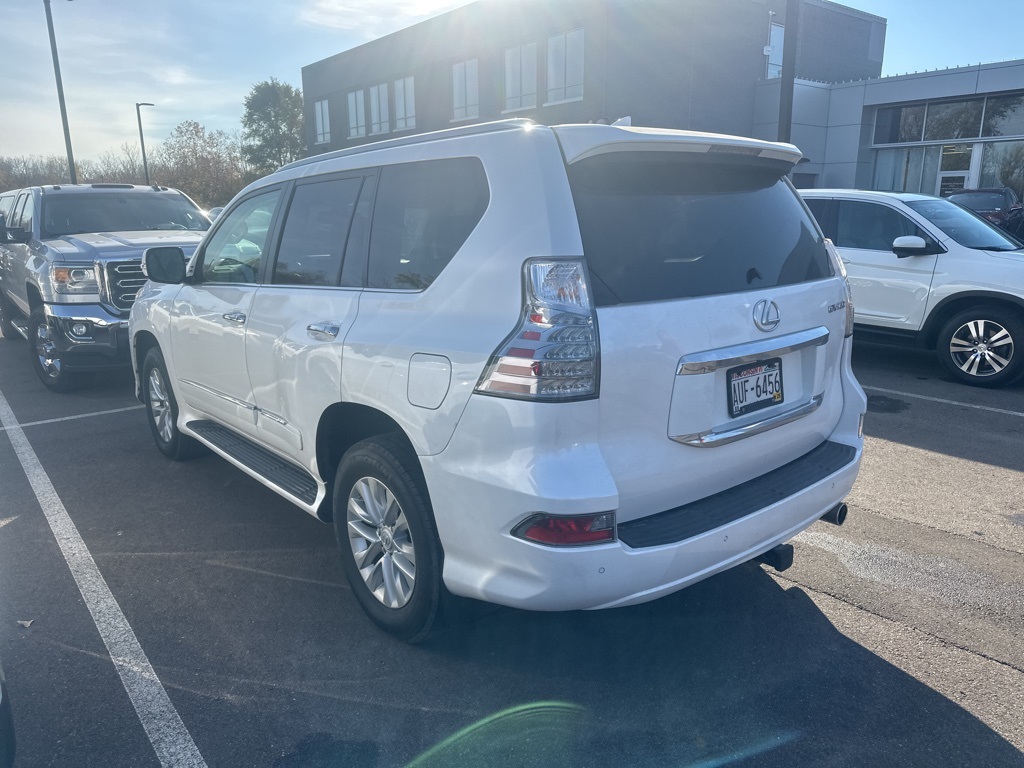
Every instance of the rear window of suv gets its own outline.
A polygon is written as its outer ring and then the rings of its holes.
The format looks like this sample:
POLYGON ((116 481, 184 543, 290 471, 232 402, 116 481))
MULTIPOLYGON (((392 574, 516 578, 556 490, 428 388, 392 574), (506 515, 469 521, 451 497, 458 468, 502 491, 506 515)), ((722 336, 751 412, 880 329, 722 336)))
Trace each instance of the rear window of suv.
POLYGON ((700 155, 678 152, 623 152, 599 155, 570 165, 569 176, 596 302, 599 306, 667 300, 763 289, 821 279, 833 274, 823 240, 784 176, 789 164, 723 154, 700 155))

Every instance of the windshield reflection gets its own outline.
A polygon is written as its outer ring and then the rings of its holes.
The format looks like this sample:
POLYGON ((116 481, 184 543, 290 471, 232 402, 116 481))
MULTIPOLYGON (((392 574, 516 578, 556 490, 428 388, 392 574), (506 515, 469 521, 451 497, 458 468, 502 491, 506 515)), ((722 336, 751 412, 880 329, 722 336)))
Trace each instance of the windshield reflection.
POLYGON ((979 216, 945 199, 907 201, 907 205, 939 228, 957 243, 971 249, 997 251, 1010 251, 1022 248, 1024 244, 993 226, 979 216))

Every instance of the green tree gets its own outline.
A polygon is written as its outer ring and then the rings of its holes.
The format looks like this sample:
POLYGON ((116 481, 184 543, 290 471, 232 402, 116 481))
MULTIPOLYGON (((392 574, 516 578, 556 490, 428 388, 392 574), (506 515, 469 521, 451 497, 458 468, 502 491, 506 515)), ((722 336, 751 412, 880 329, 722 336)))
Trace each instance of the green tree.
POLYGON ((303 121, 303 106, 301 90, 273 78, 255 84, 245 100, 245 110, 242 120, 245 143, 242 150, 245 161, 260 175, 271 172, 281 166, 303 156, 304 150, 303 121))

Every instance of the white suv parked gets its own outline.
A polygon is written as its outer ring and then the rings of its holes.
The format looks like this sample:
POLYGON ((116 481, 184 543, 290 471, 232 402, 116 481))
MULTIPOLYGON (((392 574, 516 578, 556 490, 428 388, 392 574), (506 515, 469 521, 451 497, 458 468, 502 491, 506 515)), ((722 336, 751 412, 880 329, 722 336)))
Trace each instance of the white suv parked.
POLYGON ((646 602, 756 557, 786 568, 787 540, 826 514, 839 523, 860 463, 865 398, 851 371, 848 290, 837 259, 785 177, 801 154, 791 146, 705 134, 604 126, 543 127, 527 121, 509 121, 384 142, 296 162, 249 186, 225 209, 187 265, 177 248, 150 248, 143 263, 150 279, 132 309, 130 328, 138 387, 157 445, 170 458, 182 459, 204 445, 319 519, 334 522, 347 577, 364 609, 380 626, 407 640, 425 636, 451 594, 538 610, 594 609, 646 602))
POLYGON ((916 194, 824 189, 800 192, 828 237, 832 239, 845 264, 853 294, 857 339, 935 349, 942 364, 956 380, 972 385, 994 387, 1010 384, 1024 373, 1024 251, 1020 242, 974 213, 944 199, 916 194))

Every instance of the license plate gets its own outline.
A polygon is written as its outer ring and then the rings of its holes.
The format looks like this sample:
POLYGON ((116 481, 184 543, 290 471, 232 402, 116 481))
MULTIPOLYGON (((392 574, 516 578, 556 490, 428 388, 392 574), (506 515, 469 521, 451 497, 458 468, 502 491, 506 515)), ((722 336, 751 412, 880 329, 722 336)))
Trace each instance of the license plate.
POLYGON ((730 416, 735 418, 757 410, 779 404, 783 402, 782 358, 771 358, 732 368, 727 371, 727 391, 730 416))

